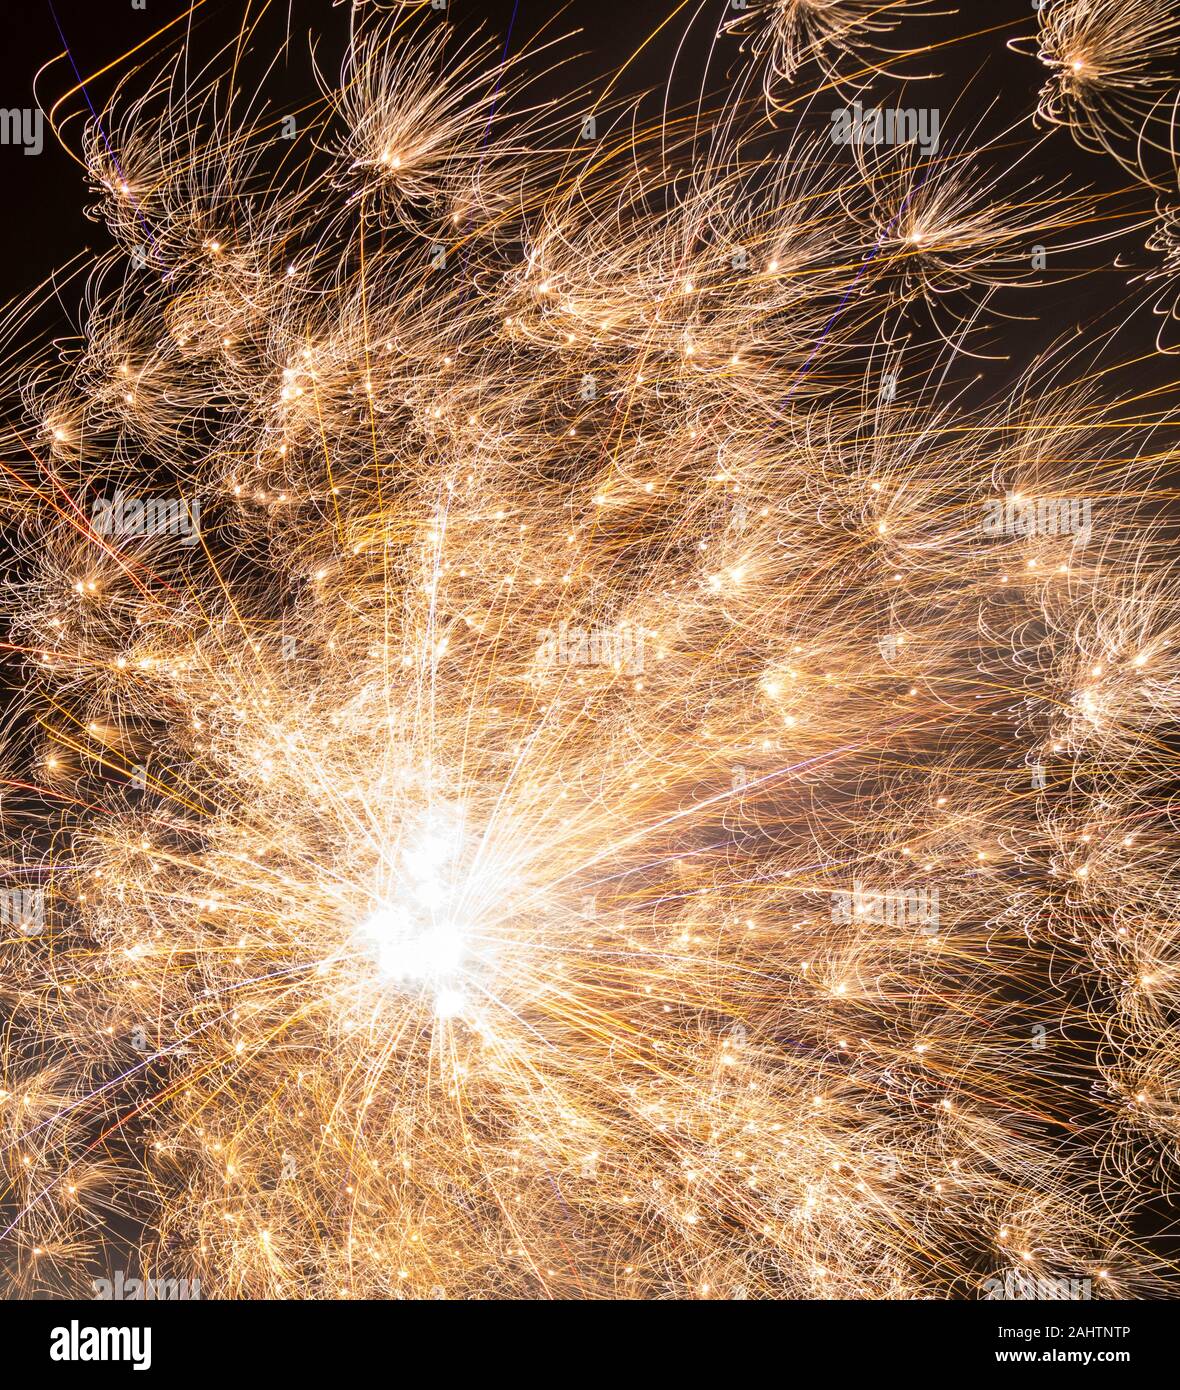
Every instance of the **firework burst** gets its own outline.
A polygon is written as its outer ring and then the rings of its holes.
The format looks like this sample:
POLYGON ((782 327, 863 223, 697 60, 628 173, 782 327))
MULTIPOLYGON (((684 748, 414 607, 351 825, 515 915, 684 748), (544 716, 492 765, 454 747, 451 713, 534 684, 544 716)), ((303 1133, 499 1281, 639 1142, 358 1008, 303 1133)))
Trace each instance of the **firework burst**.
MULTIPOLYGON (((999 293, 1026 282, 1024 244, 1086 223, 1092 203, 1041 184, 1009 191, 960 151, 925 164, 848 154, 805 127, 773 138, 742 74, 714 118, 532 100, 529 62, 400 12, 357 24, 341 79, 297 122, 233 95, 226 72, 133 74, 81 142, 98 208, 116 244, 89 267, 84 322, 71 340, 21 349, 23 394, 8 412, 4 500, 20 536, 7 593, 9 651, 23 682, 5 761, 6 881, 44 895, 44 922, 5 927, 0 1091, 5 1271, 12 1292, 75 1291, 102 1266, 107 1229, 133 1227, 144 1269, 195 1275, 214 1297, 972 1297, 1005 1273, 1092 1278, 1097 1293, 1125 1297, 1166 1286, 1167 1260, 1131 1235, 1143 1197, 1166 1186, 1177 1156, 1175 744, 1179 640, 1159 403, 1106 405, 1101 380, 1060 349, 1035 362, 1000 402, 971 400, 947 376, 999 293), (924 341, 908 318, 948 316, 924 341)), ((900 25, 910 4, 777 4, 772 67, 785 79, 824 45, 850 56, 900 25)))

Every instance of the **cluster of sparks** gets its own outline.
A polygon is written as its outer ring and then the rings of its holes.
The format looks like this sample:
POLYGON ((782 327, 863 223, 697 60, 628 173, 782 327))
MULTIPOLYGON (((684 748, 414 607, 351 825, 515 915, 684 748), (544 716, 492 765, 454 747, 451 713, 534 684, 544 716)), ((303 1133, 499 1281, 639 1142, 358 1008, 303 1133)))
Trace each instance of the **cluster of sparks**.
POLYGON ((1180 836, 1174 814, 1180 625, 1168 478, 1176 468, 1168 390, 1120 399, 1070 345, 1010 370, 988 351, 991 317, 1040 293, 1039 243, 1111 260, 1112 200, 1023 178, 1015 144, 1069 139, 1107 155, 1147 206, 1139 239, 1168 255, 1176 217, 1158 166, 1170 153, 1177 22, 1157 0, 1050 0, 1026 21, 1048 72, 1041 106, 1004 137, 1004 172, 950 129, 938 153, 833 146, 824 113, 914 66, 951 8, 906 0, 776 0, 719 23, 707 98, 682 107, 627 92, 627 72, 558 104, 531 94, 563 50, 545 39, 516 59, 425 5, 357 6, 344 71, 291 120, 235 81, 250 22, 217 66, 195 75, 178 52, 145 78, 143 52, 101 116, 71 123, 79 86, 54 107, 55 129, 86 165, 113 248, 91 259, 79 331, 29 346, 30 303, 10 314, 2 489, 13 545, 4 632, 14 696, 3 757, 6 884, 45 892, 44 929, 6 922, 0 947, 0 1256, 9 1294, 86 1292, 117 1230, 130 1230, 144 1272, 199 1280, 205 1297, 973 1297, 1005 1271, 1092 1280, 1096 1296, 1140 1296, 1169 1287, 1167 1251, 1137 1233, 1144 1200, 1166 1198, 1180 1141, 1180 836), (103 534, 92 504, 117 493, 201 500, 198 536, 103 534), (984 534, 978 522, 989 500, 1089 499, 1085 534, 984 534), (937 890, 938 920, 832 906, 861 887, 886 896, 937 890), (545 650, 555 632, 603 635, 595 644, 545 650))

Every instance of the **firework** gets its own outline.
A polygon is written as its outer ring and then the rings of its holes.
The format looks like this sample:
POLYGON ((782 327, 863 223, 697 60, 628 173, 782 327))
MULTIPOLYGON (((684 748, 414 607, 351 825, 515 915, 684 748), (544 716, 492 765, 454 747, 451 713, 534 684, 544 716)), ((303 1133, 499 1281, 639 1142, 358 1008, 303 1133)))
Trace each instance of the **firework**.
MULTIPOLYGON (((11 1292, 76 1292, 103 1267, 105 1230, 133 1227, 142 1267, 224 1297, 973 1297, 1004 1276, 1090 1279, 1098 1296, 1132 1296, 1166 1287, 1168 1262, 1131 1232, 1177 1158, 1175 829, 1176 579, 1164 515, 1166 406, 1109 401, 1101 376, 1057 348, 996 400, 970 398, 950 375, 999 294, 1037 279, 1026 246, 1049 232, 1087 244, 1091 198, 980 173, 987 150, 846 152, 820 127, 775 134, 744 92, 761 50, 712 117, 532 96, 530 63, 403 11, 357 23, 341 79, 296 120, 231 95, 233 72, 133 71, 81 144, 114 248, 89 266, 84 324, 72 340, 20 348, 23 391, 7 422, 4 500, 21 536, 7 593, 8 644, 24 685, 5 756, 7 880, 44 909, 4 928, 4 1267, 11 1292)), ((900 26, 910 5, 779 4, 773 69, 787 79, 824 44, 850 56, 900 26)))
POLYGON ((888 51, 886 40, 892 41, 904 20, 937 15, 929 0, 757 0, 752 4, 733 5, 741 13, 730 21, 731 29, 745 38, 756 67, 762 70, 765 95, 773 106, 809 61, 815 63, 828 80, 856 84, 888 70, 891 60, 902 56, 903 50, 888 51))
POLYGON ((1109 153, 1136 176, 1152 183, 1162 177, 1166 187, 1175 152, 1173 129, 1177 63, 1180 58, 1180 17, 1166 0, 1113 0, 1110 4, 1088 0, 1047 0, 1037 7, 1040 21, 1039 58, 1052 72, 1042 92, 1038 114, 1049 123, 1067 126, 1081 145, 1109 153))

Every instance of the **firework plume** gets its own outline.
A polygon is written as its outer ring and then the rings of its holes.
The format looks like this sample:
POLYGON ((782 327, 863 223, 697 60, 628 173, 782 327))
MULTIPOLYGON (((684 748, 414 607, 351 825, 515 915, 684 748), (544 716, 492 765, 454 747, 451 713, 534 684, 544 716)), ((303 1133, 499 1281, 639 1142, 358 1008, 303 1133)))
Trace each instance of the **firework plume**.
MULTIPOLYGON (((1025 120, 994 149, 958 127, 926 150, 832 140, 831 105, 920 106, 919 87, 888 88, 893 58, 931 67, 932 8, 906 0, 782 0, 713 34, 725 56, 688 106, 613 81, 551 100, 565 40, 545 35, 516 57, 423 6, 355 6, 346 62, 294 116, 235 74, 240 41, 206 68, 176 49, 130 61, 96 117, 59 65, 55 129, 81 161, 110 248, 88 259, 75 331, 40 335, 31 301, 10 310, 2 497, 14 546, 3 607, 12 699, 3 764, 6 902, 0 973, 0 1251, 10 1293, 86 1291, 123 1231, 146 1271, 199 1278, 206 1297, 975 1297, 1011 1275, 1092 1280, 1096 1297, 1159 1293, 1174 1276, 1165 1248, 1142 1235, 1143 1205, 1168 1191, 1180 1149, 1180 846, 1175 817, 1180 652, 1168 392, 1122 390, 1071 341, 1016 364, 991 393, 978 384, 997 320, 1027 312, 1050 242, 1096 260, 1118 200, 1027 174, 1013 148, 1066 137, 1025 120)), ((1130 127, 1158 136, 1169 33, 1148 1, 1050 3, 1036 24, 1052 87, 1042 111, 1126 167, 1130 127)))

